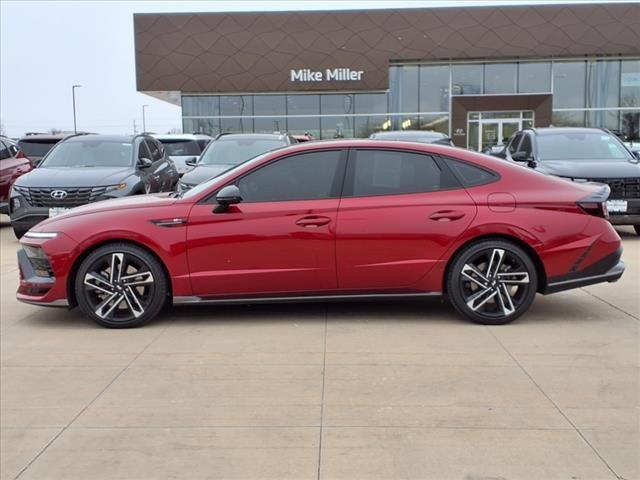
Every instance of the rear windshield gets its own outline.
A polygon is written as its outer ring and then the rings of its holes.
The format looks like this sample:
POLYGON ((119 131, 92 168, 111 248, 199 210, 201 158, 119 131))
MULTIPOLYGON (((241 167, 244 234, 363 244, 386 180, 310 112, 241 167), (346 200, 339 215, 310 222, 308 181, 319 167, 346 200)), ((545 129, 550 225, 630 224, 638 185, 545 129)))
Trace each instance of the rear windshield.
POLYGON ((618 139, 606 133, 593 132, 575 133, 570 133, 556 133, 548 135, 539 135, 537 140, 538 144, 537 160, 629 160, 633 158, 618 139))
POLYGON ((245 138, 239 137, 237 138, 225 138, 218 140, 212 142, 202 156, 199 163, 207 165, 224 165, 233 166, 244 162, 256 156, 287 145, 284 141, 276 138, 272 139, 267 139, 245 138))
POLYGON ((20 148, 27 157, 42 157, 48 153, 50 149, 60 141, 52 138, 51 140, 41 140, 37 141, 33 140, 20 140, 18 144, 20 148))
POLYGON ((166 153, 170 156, 199 156, 201 152, 200 146, 196 140, 182 140, 179 139, 175 140, 159 140, 164 146, 166 153))
POLYGON ((132 143, 116 141, 90 140, 82 140, 84 141, 64 142, 57 146, 45 159, 40 167, 124 167, 131 166, 133 162, 132 149, 132 143))

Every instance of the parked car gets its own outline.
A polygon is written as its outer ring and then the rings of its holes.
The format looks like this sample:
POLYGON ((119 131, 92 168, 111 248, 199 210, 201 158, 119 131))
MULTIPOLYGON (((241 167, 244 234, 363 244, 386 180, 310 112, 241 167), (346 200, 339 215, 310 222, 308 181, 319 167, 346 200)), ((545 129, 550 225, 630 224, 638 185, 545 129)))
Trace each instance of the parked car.
POLYGON ((623 273, 621 238, 606 219, 605 203, 609 189, 605 185, 572 183, 475 152, 434 144, 369 140, 340 140, 298 144, 257 156, 184 193, 116 199, 78 208, 41 223, 23 237, 18 255, 21 277, 17 296, 20 301, 45 305, 78 305, 86 315, 105 327, 135 327, 152 320, 169 301, 175 304, 207 304, 358 299, 362 300, 416 298, 446 294, 458 312, 476 322, 493 325, 510 322, 528 310, 537 292, 546 294, 602 282, 616 281, 623 273))
POLYGON ((152 136, 161 142, 168 156, 173 160, 180 176, 193 169, 192 163, 196 163, 202 152, 198 137, 194 135, 184 134, 172 134, 160 135, 156 134, 152 136))
POLYGON ((369 138, 380 140, 389 140, 410 141, 426 143, 431 143, 454 146, 452 139, 443 133, 435 131, 424 130, 401 130, 397 131, 382 131, 371 134, 369 138))
POLYGON ((3 136, 0 139, 0 213, 5 214, 9 214, 9 192, 12 185, 18 177, 30 171, 33 167, 31 162, 21 151, 15 141, 3 136))
POLYGON ((256 156, 272 150, 296 143, 295 139, 286 134, 239 134, 221 134, 207 146, 197 163, 193 163, 194 168, 180 179, 178 186, 178 191, 186 191, 203 182, 222 173, 227 170, 256 156))
POLYGON ((542 173, 553 175, 575 182, 595 182, 607 184, 611 191, 607 205, 611 223, 618 225, 633 225, 636 232, 640 235, 640 169, 639 158, 628 150, 618 138, 606 130, 591 128, 549 128, 526 129, 516 133, 510 140, 505 151, 506 159, 522 163, 542 173))
POLYGON ((59 143, 45 156, 38 168, 20 177, 13 185, 10 198, 10 217, 15 235, 19 238, 31 228, 43 220, 57 215, 71 208, 105 199, 154 192, 167 192, 173 190, 178 180, 178 174, 174 164, 163 152, 158 141, 149 136, 82 135, 70 137, 59 143))
POLYGON ((209 142, 213 140, 213 137, 209 135, 202 133, 194 133, 193 135, 195 136, 197 140, 200 147, 201 153, 205 149, 209 142))
POLYGON ((30 134, 23 137, 18 140, 18 145, 21 150, 31 161, 34 166, 37 166, 47 153, 60 141, 69 136, 69 134, 64 133, 62 134, 30 134))

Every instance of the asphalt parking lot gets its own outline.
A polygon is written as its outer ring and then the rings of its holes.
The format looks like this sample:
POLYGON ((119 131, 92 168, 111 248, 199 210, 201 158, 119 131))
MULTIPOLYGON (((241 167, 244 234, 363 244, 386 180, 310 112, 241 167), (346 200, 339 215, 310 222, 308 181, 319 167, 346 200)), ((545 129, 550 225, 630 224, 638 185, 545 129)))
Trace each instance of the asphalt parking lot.
POLYGON ((538 298, 529 313, 512 325, 491 327, 469 324, 457 317, 449 306, 437 300, 420 302, 281 305, 173 309, 145 328, 119 331, 100 328, 77 312, 18 304, 14 297, 18 276, 15 254, 18 244, 5 220, 1 228, 1 478, 29 479, 289 478, 294 479, 591 479, 640 478, 640 343, 640 239, 628 228, 620 229, 624 242, 627 271, 622 281, 538 298))

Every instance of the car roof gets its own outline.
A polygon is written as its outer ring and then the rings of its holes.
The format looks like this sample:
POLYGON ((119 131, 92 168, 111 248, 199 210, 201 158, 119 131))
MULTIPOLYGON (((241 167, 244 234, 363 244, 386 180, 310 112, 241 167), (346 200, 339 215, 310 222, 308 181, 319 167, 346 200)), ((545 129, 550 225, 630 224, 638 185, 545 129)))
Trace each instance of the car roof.
POLYGON ((576 127, 544 127, 542 128, 535 128, 534 131, 537 135, 547 135, 562 134, 573 133, 577 134, 592 133, 609 133, 604 130, 598 128, 576 127))
POLYGON ((201 138, 193 134, 152 134, 151 136, 155 138, 160 141, 167 140, 191 140, 196 141, 201 138))
POLYGON ((241 137, 245 138, 262 139, 281 139, 285 140, 288 136, 287 134, 283 133, 224 133, 226 134, 221 134, 214 140, 217 141, 233 138, 241 137))
POLYGON ((391 131, 382 131, 374 133, 375 138, 394 137, 443 137, 447 136, 441 132, 434 131, 430 130, 393 130, 391 131))
POLYGON ((131 143, 136 137, 140 137, 142 135, 118 135, 96 134, 90 134, 86 135, 81 135, 73 136, 65 140, 65 142, 80 142, 88 140, 101 140, 107 142, 114 142, 131 143))
POLYGON ((18 141, 22 142, 35 141, 41 141, 54 140, 58 141, 63 139, 74 134, 65 133, 63 134, 32 134, 21 137, 18 141))

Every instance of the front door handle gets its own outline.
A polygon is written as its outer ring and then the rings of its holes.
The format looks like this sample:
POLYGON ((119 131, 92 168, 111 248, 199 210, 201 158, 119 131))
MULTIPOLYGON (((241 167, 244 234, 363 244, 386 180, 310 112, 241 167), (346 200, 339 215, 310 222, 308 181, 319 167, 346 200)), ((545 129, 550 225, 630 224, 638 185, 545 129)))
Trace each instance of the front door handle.
POLYGON ((317 227, 325 225, 331 222, 331 218, 323 216, 307 216, 299 219, 295 222, 298 226, 307 227, 317 227))
POLYGON ((453 210, 441 210, 443 211, 438 211, 430 215, 430 219, 438 221, 451 221, 458 220, 464 217, 466 213, 462 212, 453 210))

